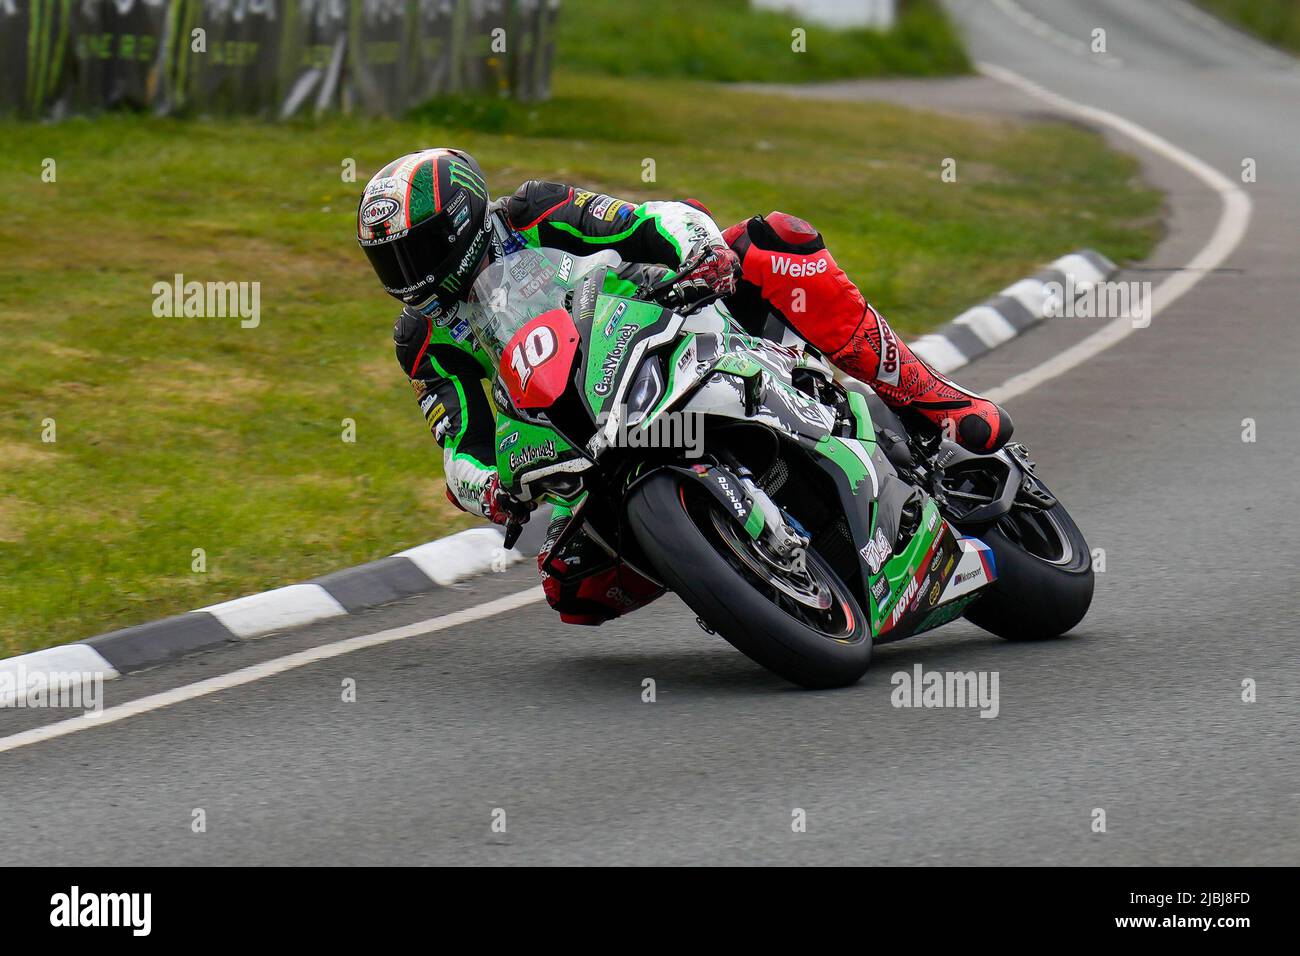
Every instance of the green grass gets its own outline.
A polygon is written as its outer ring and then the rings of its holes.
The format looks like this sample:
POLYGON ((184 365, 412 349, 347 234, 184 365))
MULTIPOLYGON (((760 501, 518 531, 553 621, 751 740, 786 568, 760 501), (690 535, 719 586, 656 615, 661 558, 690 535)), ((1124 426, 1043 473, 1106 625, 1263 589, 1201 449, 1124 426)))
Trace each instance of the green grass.
POLYGON ((1266 41, 1295 53, 1300 53, 1300 0, 1197 0, 1203 8, 1244 29, 1250 31, 1266 41))
POLYGON ((1097 137, 1073 127, 981 124, 872 104, 795 101, 675 82, 659 83, 562 75, 551 104, 432 107, 405 121, 331 119, 315 124, 184 121, 125 115, 44 125, 0 124, 0 336, 0 386, 6 401, 0 435, 0 655, 74 639, 294 581, 391 553, 469 523, 444 501, 440 457, 393 356, 390 333, 396 306, 383 295, 351 238, 356 197, 367 177, 387 160, 414 147, 453 142, 475 152, 499 193, 530 177, 552 177, 636 198, 699 196, 723 224, 781 207, 819 224, 837 258, 898 327, 912 332, 947 318, 1052 257, 1088 244, 1119 260, 1144 256, 1158 231, 1159 198, 1136 182, 1135 163, 1107 151, 1097 137), (260 281, 262 325, 243 330, 235 318, 154 318, 152 285, 177 273, 202 281, 260 281), (940 162, 957 157, 958 182, 940 182, 940 162), (190 571, 194 548, 206 549, 207 573, 190 571), (46 156, 57 161, 57 183, 39 179, 46 156), (341 182, 341 162, 357 163, 357 183, 341 182), (356 443, 340 441, 344 418, 356 421, 356 443), (646 157, 656 160, 657 183, 641 182, 646 157), (56 422, 57 442, 41 442, 42 420, 56 422), (497 123, 503 109, 518 127, 497 123))
POLYGON ((935 0, 901 0, 897 23, 892 31, 838 30, 818 26, 786 13, 751 9, 747 0, 658 0, 635 7, 621 0, 563 0, 557 35, 557 60, 567 68, 618 76, 653 76, 722 81, 799 82, 866 76, 897 75, 927 76, 970 72, 971 67, 955 31, 935 0), (792 48, 794 28, 806 30, 805 49, 796 53, 792 48))

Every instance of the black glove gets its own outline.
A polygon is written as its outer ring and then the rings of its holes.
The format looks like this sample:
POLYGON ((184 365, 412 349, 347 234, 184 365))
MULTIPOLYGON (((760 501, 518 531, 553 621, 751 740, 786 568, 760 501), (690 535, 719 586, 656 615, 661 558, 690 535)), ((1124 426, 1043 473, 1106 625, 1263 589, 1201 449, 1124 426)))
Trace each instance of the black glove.
POLYGON ((682 314, 689 315, 707 303, 735 292, 741 264, 735 252, 725 245, 709 245, 693 256, 684 264, 676 277, 661 284, 662 294, 655 296, 656 300, 682 314))

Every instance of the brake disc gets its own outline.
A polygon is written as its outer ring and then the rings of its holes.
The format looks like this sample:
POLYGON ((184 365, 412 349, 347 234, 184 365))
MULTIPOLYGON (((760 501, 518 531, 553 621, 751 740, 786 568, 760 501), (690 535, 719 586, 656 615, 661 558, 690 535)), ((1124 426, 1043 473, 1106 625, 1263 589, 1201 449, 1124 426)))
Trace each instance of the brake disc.
POLYGON ((761 579, 797 602, 815 610, 823 611, 829 609, 833 600, 830 590, 814 577, 814 568, 808 567, 803 550, 798 552, 798 560, 787 565, 779 563, 766 553, 758 541, 740 537, 731 521, 710 508, 710 518, 719 536, 740 561, 761 579))

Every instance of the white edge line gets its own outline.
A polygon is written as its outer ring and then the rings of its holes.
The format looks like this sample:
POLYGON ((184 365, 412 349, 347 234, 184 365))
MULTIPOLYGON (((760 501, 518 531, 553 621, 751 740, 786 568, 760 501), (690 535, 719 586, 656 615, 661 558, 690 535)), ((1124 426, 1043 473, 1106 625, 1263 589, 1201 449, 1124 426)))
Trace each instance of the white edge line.
POLYGON ((138 715, 220 692, 315 663, 358 651, 467 624, 536 602, 543 598, 543 589, 538 586, 452 613, 399 627, 350 638, 302 651, 107 708, 97 714, 87 714, 0 738, 0 753, 120 721, 138 715))
POLYGON ((1081 56, 1091 65, 1114 69, 1122 67, 1125 62, 1119 57, 1110 53, 1098 54, 1093 52, 1089 44, 1081 39, 1061 30, 1022 7, 1013 0, 993 0, 993 5, 998 7, 1004 15, 1026 30, 1077 56, 1081 56))
MULTIPOLYGON (((1014 72, 992 64, 980 63, 976 65, 981 73, 1020 90, 1058 109, 1112 129, 1180 166, 1218 193, 1223 204, 1222 213, 1208 241, 1182 269, 1170 275, 1155 288, 1151 296, 1150 317, 1156 316, 1190 290, 1209 272, 1226 260, 1244 237, 1253 208, 1250 199, 1240 187, 1203 161, 1136 123, 1108 111, 1082 104, 1050 91, 1014 72)), ((985 392, 985 397, 994 402, 1003 403, 1063 374, 1094 357, 1132 334, 1136 327, 1132 318, 1121 315, 1086 338, 1042 363, 985 392)))

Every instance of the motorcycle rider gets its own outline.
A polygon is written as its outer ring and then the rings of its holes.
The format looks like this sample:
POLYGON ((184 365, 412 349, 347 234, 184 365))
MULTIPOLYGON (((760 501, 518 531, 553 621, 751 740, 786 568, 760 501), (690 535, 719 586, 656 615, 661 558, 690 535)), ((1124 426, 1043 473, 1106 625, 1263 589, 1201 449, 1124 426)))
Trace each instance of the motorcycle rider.
MULTIPOLYGON (((443 449, 447 496, 455 506, 499 524, 527 515, 529 508, 502 490, 495 470, 494 415, 479 382, 494 375, 490 358, 471 335, 466 302, 473 281, 486 264, 525 247, 550 247, 581 256, 611 248, 626 263, 613 273, 605 291, 629 294, 651 277, 677 273, 680 310, 721 295, 728 312, 752 334, 778 337, 781 324, 789 327, 843 371, 871 385, 887 404, 918 413, 968 449, 987 453, 1001 448, 1011 436, 1013 425, 1005 410, 939 376, 904 344, 833 259, 815 227, 781 211, 753 217, 720 231, 706 208, 695 200, 634 202, 560 183, 528 180, 509 198, 490 200, 484 175, 474 157, 458 149, 438 148, 409 153, 384 166, 366 185, 358 207, 357 238, 386 291, 405 305, 394 326, 396 353, 433 435, 443 449)), ((557 506, 538 562, 549 602, 571 623, 597 624, 642 604, 661 593, 657 586, 611 559, 595 543, 570 549, 564 561, 549 560, 550 547, 568 519, 569 510, 557 506)))

